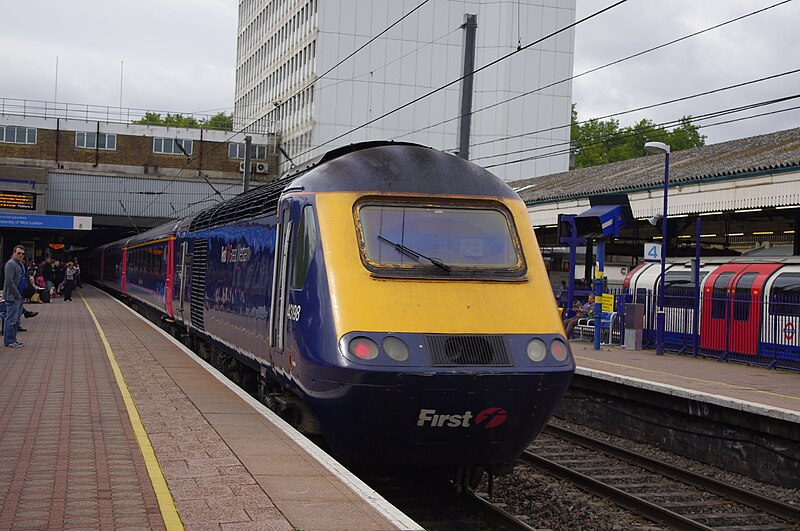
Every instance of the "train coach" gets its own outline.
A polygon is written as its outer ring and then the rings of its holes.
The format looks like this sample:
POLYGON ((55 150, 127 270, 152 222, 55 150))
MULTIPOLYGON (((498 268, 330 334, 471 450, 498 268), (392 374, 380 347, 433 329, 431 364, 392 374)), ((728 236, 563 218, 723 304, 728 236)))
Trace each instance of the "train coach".
POLYGON ((474 483, 484 470, 505 473, 546 423, 570 382, 575 366, 550 289, 545 267, 523 202, 505 183, 476 165, 437 150, 411 144, 377 142, 358 144, 332 151, 275 181, 181 220, 97 249, 90 258, 102 284, 154 314, 202 355, 249 390, 305 434, 321 434, 334 453, 347 464, 419 466, 444 472, 463 483, 474 483))
MULTIPOLYGON (((776 365, 800 367, 800 336, 797 331, 800 326, 800 261, 797 257, 769 259, 738 258, 711 258, 702 262, 699 269, 700 291, 698 306, 699 348, 705 352, 728 356, 745 361, 756 358, 773 359, 776 365)), ((675 349, 689 349, 692 345, 696 290, 695 274, 690 260, 676 259, 667 264, 665 270, 665 343, 675 349)), ((624 286, 633 301, 645 304, 645 331, 650 338, 654 337, 656 303, 660 286, 660 264, 646 263, 632 270, 625 279, 624 286)))

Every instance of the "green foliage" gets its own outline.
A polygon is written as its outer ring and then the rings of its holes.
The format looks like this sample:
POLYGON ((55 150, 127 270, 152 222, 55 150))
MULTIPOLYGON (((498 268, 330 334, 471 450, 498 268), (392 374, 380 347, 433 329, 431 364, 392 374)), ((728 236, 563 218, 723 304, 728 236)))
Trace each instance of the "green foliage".
POLYGON ((590 167, 645 156, 644 144, 653 140, 669 144, 672 152, 705 145, 706 136, 698 134, 698 127, 691 123, 691 117, 683 117, 680 124, 671 131, 657 125, 651 120, 644 119, 630 127, 620 127, 619 121, 613 118, 606 120, 593 119, 583 122, 579 122, 575 103, 572 107, 571 136, 571 152, 575 157, 576 168, 590 167))
POLYGON ((233 127, 233 115, 220 112, 213 116, 199 120, 191 115, 185 116, 181 114, 168 114, 163 118, 161 114, 153 112, 146 112, 141 119, 133 121, 132 124, 155 125, 188 128, 217 129, 221 130, 232 131, 233 127))

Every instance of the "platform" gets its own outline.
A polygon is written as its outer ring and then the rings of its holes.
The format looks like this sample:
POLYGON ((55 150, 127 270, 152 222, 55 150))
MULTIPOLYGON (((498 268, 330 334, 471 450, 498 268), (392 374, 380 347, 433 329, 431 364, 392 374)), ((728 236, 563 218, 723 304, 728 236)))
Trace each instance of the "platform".
POLYGON ((86 286, 75 293, 71 303, 57 298, 50 304, 27 305, 40 315, 22 322, 29 331, 18 334, 24 348, 0 350, 0 528, 105 528, 132 527, 156 529, 350 529, 420 529, 417 525, 326 454, 292 430, 282 420, 217 373, 179 343, 102 291, 86 286))
POLYGON ((784 370, 778 370, 732 362, 721 362, 706 358, 668 353, 657 357, 654 350, 630 350, 617 346, 602 345, 600 350, 595 351, 591 342, 571 341, 570 345, 577 364, 577 374, 612 380, 708 402, 800 423, 800 373, 784 370))

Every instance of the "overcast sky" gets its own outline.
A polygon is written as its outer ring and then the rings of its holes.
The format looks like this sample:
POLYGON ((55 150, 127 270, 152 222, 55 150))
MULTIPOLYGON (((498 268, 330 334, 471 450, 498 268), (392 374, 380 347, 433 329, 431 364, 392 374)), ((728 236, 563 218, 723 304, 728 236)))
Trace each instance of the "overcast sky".
MULTIPOLYGON (((237 0, 138 0, 134 2, 99 0, 40 0, 36 2, 4 2, 3 10, 4 25, 0 35, 0 97, 115 106, 162 111, 213 114, 222 110, 231 113, 233 104, 237 14, 237 0)), ((574 80, 572 100, 578 104, 579 119, 602 116, 776 74, 800 68, 800 39, 796 39, 800 2, 793 1, 748 18, 574 80)), ((776 3, 778 0, 632 0, 576 27, 575 75, 591 69, 776 3)), ((750 86, 618 117, 623 126, 647 117, 660 123, 800 93, 800 73, 750 86)), ((701 129, 711 143, 800 126, 800 109, 760 118, 701 129)), ((578 20, 615 2, 611 0, 577 0, 578 20)), ((722 118, 697 122, 704 124, 800 105, 800 99, 722 118)))

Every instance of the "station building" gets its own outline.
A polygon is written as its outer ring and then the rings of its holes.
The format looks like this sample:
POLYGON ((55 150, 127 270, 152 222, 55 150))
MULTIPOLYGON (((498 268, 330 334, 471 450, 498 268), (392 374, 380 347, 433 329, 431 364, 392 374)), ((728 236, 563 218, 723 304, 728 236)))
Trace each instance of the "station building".
MULTIPOLYGON (((4 99, 0 115, 0 249, 4 257, 10 256, 11 247, 21 242, 28 248, 28 255, 38 262, 48 255, 61 256, 145 230, 175 218, 185 216, 240 193, 243 188, 244 134, 226 131, 133 124, 109 119, 90 106, 59 108, 51 103, 4 99)), ((277 177, 276 141, 273 134, 248 133, 252 140, 251 179, 253 186, 277 177)))
MULTIPOLYGON (((800 255, 800 127, 671 153, 669 158, 668 225, 667 257, 694 257, 697 244, 701 246, 701 256, 779 256, 800 255), (700 223, 699 242, 697 236, 697 219, 700 223)), ((551 281, 556 284, 568 275, 567 250, 558 239, 558 214, 578 214, 589 209, 591 197, 609 194, 627 194, 635 221, 606 247, 606 274, 610 284, 619 284, 630 269, 643 261, 643 244, 649 242, 661 243, 662 231, 659 218, 663 210, 665 159, 664 155, 651 155, 640 158, 518 181, 511 184, 527 204, 531 219, 551 273, 551 281)), ((586 280, 593 278, 593 250, 591 240, 579 253, 578 263, 585 267, 576 269, 576 277, 586 280)))
POLYGON ((534 149, 550 155, 523 163, 492 169, 506 181, 567 171, 570 157, 559 147, 569 142, 571 112, 574 32, 571 28, 518 53, 521 49, 575 22, 576 0, 500 0, 489 2, 463 0, 442 2, 347 0, 239 0, 234 127, 278 131, 283 147, 295 165, 339 146, 367 140, 393 140, 413 142, 447 151, 457 151, 465 14, 477 15, 475 69, 510 54, 514 55, 474 75, 471 136, 476 146, 470 147, 470 159, 484 166, 508 161, 516 151, 534 149), (416 103, 390 113, 418 98, 416 103))

